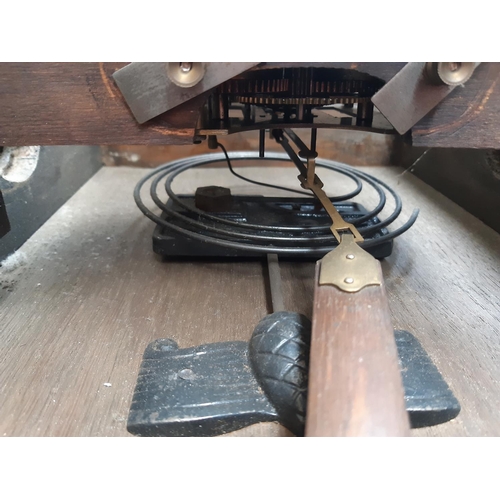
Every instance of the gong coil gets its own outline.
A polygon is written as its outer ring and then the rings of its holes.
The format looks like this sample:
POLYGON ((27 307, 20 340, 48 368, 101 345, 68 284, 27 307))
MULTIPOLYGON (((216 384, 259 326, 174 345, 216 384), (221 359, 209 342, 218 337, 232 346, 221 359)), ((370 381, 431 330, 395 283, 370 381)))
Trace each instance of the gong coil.
MULTIPOLYGON (((328 224, 314 227, 297 225, 292 226, 278 225, 253 224, 209 213, 192 206, 188 206, 172 189, 172 183, 179 174, 190 169, 228 161, 223 153, 215 153, 196 156, 170 162, 155 169, 140 180, 134 191, 134 199, 140 210, 150 219, 160 226, 194 240, 258 254, 269 253, 284 255, 304 255, 322 252, 327 253, 337 246, 337 242, 331 233, 328 224), (150 196, 158 208, 168 216, 168 221, 152 212, 144 203, 141 196, 141 189, 150 180, 150 196), (174 202, 184 209, 183 214, 171 209, 159 198, 158 189, 163 180, 166 195, 174 202)), ((392 240, 406 231, 412 226, 418 215, 418 210, 414 210, 408 221, 393 231, 387 231, 381 236, 380 231, 396 220, 402 212, 402 201, 398 194, 384 182, 368 174, 338 162, 322 159, 316 159, 316 166, 344 175, 354 181, 355 187, 351 192, 330 198, 333 203, 347 201, 362 192, 364 185, 370 185, 378 194, 378 202, 374 208, 352 222, 358 228, 364 239, 359 245, 366 248, 392 240), (388 195, 394 199, 394 209, 389 216, 367 227, 361 227, 365 221, 373 220, 379 215, 386 205, 388 195)), ((284 153, 267 153, 263 159, 255 152, 233 152, 228 155, 231 162, 243 161, 290 162, 290 158, 284 153)))

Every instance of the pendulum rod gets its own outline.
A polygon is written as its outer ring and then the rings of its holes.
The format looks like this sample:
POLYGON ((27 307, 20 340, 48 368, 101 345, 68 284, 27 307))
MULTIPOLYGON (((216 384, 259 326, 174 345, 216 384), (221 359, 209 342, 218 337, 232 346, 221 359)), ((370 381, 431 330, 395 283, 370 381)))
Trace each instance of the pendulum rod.
POLYGON ((311 135, 311 148, 307 147, 292 130, 274 130, 274 138, 281 145, 300 172, 299 179, 303 188, 311 190, 322 205, 332 220, 331 230, 339 245, 317 262, 316 267, 306 422, 305 436, 406 436, 409 432, 409 421, 404 402, 404 393, 388 303, 380 263, 358 245, 364 239, 354 226, 344 221, 323 189, 323 184, 315 172, 316 152, 316 133, 311 135), (288 139, 300 150, 297 156, 288 139), (299 156, 307 161, 306 167, 299 156))

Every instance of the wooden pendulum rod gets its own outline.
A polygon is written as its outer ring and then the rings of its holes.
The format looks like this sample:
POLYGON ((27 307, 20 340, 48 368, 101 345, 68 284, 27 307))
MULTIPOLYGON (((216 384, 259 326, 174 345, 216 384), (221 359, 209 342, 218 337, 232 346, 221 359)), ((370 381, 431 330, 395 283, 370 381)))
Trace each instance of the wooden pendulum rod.
POLYGON ((331 230, 340 244, 316 264, 307 412, 305 436, 409 436, 409 420, 404 401, 404 391, 388 303, 380 263, 357 244, 364 240, 355 227, 344 221, 322 189, 323 184, 314 173, 314 159, 308 159, 308 176, 299 175, 303 187, 311 190, 320 201, 332 220, 331 230))
POLYGON ((309 150, 291 130, 275 133, 275 138, 283 147, 300 171, 299 179, 303 188, 311 190, 321 203, 332 220, 331 230, 340 245, 317 262, 316 266, 309 376, 308 398, 305 436, 409 436, 409 419, 405 406, 403 386, 387 297, 380 264, 376 259, 358 245, 364 239, 354 225, 345 222, 323 190, 323 184, 315 172, 315 159, 317 155, 313 147, 309 150), (296 155, 284 134, 288 136, 300 149, 299 155, 307 159, 307 169, 296 155))
POLYGON ((388 303, 380 263, 356 244, 352 235, 343 234, 339 246, 318 262, 316 267, 309 377, 306 436, 409 436, 409 421, 404 402, 404 393, 388 303))

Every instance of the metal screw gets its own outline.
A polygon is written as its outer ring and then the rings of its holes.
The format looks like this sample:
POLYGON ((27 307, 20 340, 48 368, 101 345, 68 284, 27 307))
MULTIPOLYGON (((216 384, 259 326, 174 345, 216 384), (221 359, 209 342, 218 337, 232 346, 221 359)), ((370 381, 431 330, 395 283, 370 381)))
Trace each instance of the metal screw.
POLYGON ((192 67, 192 63, 190 62, 181 62, 180 65, 181 71, 185 73, 189 73, 191 71, 192 67))
POLYGON ((351 260, 355 258, 356 257, 352 254, 347 254, 346 257, 347 259, 351 260))
POLYGON ((431 63, 426 63, 426 73, 431 82, 438 85, 444 84, 454 86, 464 84, 472 75, 478 63, 470 62, 433 62, 431 63))
POLYGON ((344 282, 348 284, 352 284, 354 281, 354 279, 350 277, 348 277, 344 279, 344 282))

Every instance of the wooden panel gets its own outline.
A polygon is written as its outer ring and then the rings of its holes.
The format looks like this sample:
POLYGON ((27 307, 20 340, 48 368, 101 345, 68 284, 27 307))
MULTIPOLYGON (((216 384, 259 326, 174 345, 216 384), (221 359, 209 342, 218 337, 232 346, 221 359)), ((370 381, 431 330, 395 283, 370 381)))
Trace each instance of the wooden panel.
MULTIPOLYGON (((112 77, 112 73, 129 63, 0 63, 0 145, 71 145, 84 144, 97 145, 120 144, 177 144, 191 144, 199 115, 199 111, 206 98, 206 93, 142 125, 137 124, 112 77)), ((375 71, 376 75, 392 76, 401 63, 392 63, 379 65, 372 63, 330 63, 339 67, 353 67, 360 64, 359 71, 375 71)))
MULTIPOLYGON (((16 261, 4 264, 0 271, 0 436, 127 436, 125 423, 144 347, 155 338, 172 337, 183 347, 211 341, 248 339, 256 323, 267 313, 263 265, 259 262, 162 262, 151 252, 152 223, 139 212, 132 199, 132 188, 146 170, 127 168, 103 168, 22 247, 16 261)), ((396 168, 369 167, 369 171, 398 190, 404 200, 403 217, 407 217, 416 206, 422 210, 415 227, 396 241, 393 255, 382 263, 394 328, 411 330, 427 351, 463 406, 460 415, 452 422, 411 432, 418 436, 500 436, 500 235, 410 174, 396 168)), ((282 265, 285 307, 311 317, 314 280, 314 263, 287 262, 282 265)), ((251 192, 254 188, 232 178, 222 169, 206 169, 179 177, 176 189, 186 193, 210 182, 238 186, 240 192, 251 192)), ((273 181, 296 186, 296 178, 286 169, 259 169, 248 174, 259 180, 272 174, 273 181)), ((260 424, 231 435, 288 435, 287 431, 276 424, 260 424)), ((320 172, 329 193, 341 192, 349 186, 332 173, 320 172)), ((370 203, 373 199, 368 191, 360 201, 370 203)))
MULTIPOLYGON (((112 78, 112 74, 127 63, 0 63, 0 145, 69 145, 84 144, 97 145, 120 144, 191 144, 200 109, 206 97, 201 96, 143 125, 138 125, 129 110, 112 78)), ((436 108, 413 128, 413 144, 418 146, 442 147, 497 148, 500 136, 500 127, 496 118, 500 110, 500 88, 497 84, 500 77, 500 63, 483 63, 464 87, 456 89, 436 108)), ((357 70, 388 80, 402 67, 404 63, 327 63, 334 67, 357 70)), ((269 67, 280 65, 288 66, 293 63, 269 63, 269 67)), ((309 66, 315 63, 302 63, 309 66)))
POLYGON ((116 144, 191 144, 200 109, 206 97, 201 96, 141 126, 136 122, 113 79, 111 74, 128 63, 1 63, 0 68, 0 145, 69 145, 86 144, 93 145, 116 144))
MULTIPOLYGON (((92 145, 141 144, 149 145, 192 144, 200 109, 206 98, 206 93, 142 125, 137 124, 112 77, 113 73, 129 63, 0 63, 0 145, 67 145, 88 144, 92 145)), ((335 67, 357 70, 370 73, 383 78, 390 78, 403 63, 328 63, 335 67)))

